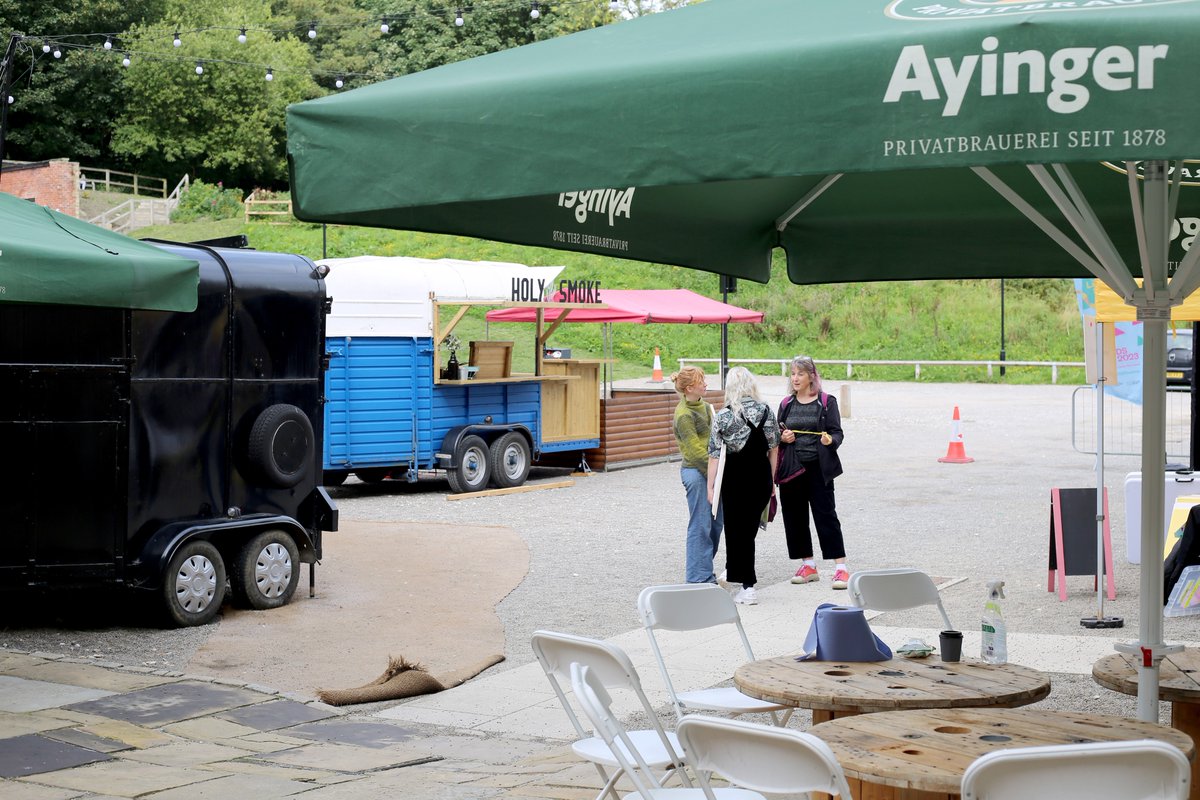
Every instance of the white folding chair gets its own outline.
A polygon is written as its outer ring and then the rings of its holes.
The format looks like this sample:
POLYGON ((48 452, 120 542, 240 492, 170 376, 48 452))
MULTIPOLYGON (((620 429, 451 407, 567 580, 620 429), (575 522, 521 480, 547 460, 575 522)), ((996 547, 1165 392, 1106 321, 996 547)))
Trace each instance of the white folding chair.
POLYGON ((1053 798, 1057 800, 1184 800, 1190 793, 1190 765, 1183 753, 1172 745, 1156 740, 1119 741, 1006 749, 987 754, 975 760, 963 774, 961 800, 1029 800, 1033 798, 1053 798))
POLYGON ((628 689, 637 697, 649 721, 650 728, 626 732, 633 747, 653 770, 663 770, 663 780, 673 772, 678 772, 686 787, 692 785, 683 767, 684 761, 683 751, 675 735, 664 730, 653 707, 643 692, 638 675, 626 653, 619 648, 603 641, 567 634, 538 630, 531 637, 532 648, 579 738, 571 745, 575 755, 594 764, 605 783, 596 800, 609 793, 616 800, 617 794, 614 786, 624 771, 624 763, 610 748, 598 729, 595 736, 583 727, 560 682, 571 682, 571 664, 579 663, 590 667, 595 680, 603 687, 628 689))
POLYGON ((797 731, 720 718, 687 716, 680 722, 680 729, 691 743, 684 746, 703 760, 705 772, 714 771, 739 786, 713 788, 706 774, 696 771, 700 786, 689 788, 663 788, 611 710, 611 699, 600 681, 589 667, 574 663, 571 668, 573 690, 581 707, 622 763, 622 769, 634 786, 635 792, 624 797, 646 800, 766 800, 759 791, 798 793, 819 790, 834 793, 845 800, 851 797, 842 771, 826 744, 811 735, 797 731))
POLYGON ((716 773, 738 787, 766 793, 793 793, 822 792, 850 800, 851 795, 843 770, 828 745, 819 738, 809 733, 733 719, 689 715, 679 722, 677 734, 706 800, 716 800, 729 790, 711 788, 708 778, 710 773, 716 773))
POLYGON ((672 682, 660 647, 655 635, 655 630, 692 631, 728 624, 735 626, 743 645, 746 659, 753 662, 754 656, 735 603, 726 591, 713 584, 681 584, 646 587, 638 597, 638 610, 678 719, 689 711, 712 711, 736 715, 747 713, 769 713, 775 725, 785 726, 794 709, 748 696, 732 686, 677 692, 672 682))
POLYGON ((852 574, 848 586, 848 593, 854 605, 861 608, 882 611, 904 610, 925 605, 936 605, 946 630, 954 630, 935 585, 926 573, 910 568, 898 568, 862 571, 852 574))

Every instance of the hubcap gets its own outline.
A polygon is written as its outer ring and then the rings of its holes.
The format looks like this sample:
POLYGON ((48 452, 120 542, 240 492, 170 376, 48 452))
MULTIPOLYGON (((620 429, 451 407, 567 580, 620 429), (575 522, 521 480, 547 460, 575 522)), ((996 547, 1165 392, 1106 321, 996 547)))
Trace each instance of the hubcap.
POLYGON ((292 573, 292 564, 290 555, 285 547, 278 543, 271 543, 258 554, 255 570, 255 578, 257 586, 262 595, 269 598, 281 596, 286 590, 290 582, 292 573))
POLYGON ((212 601, 216 590, 216 572, 213 563, 204 556, 195 555, 183 561, 175 580, 177 601, 181 608, 191 613, 198 613, 204 611, 212 601))
POLYGON ((506 447, 503 462, 505 466, 505 470, 509 478, 515 478, 523 473, 525 466, 524 450, 519 446, 514 444, 506 447))
POLYGON ((472 485, 477 485, 485 475, 485 462, 486 454, 477 448, 472 448, 465 453, 463 475, 468 484, 472 485))

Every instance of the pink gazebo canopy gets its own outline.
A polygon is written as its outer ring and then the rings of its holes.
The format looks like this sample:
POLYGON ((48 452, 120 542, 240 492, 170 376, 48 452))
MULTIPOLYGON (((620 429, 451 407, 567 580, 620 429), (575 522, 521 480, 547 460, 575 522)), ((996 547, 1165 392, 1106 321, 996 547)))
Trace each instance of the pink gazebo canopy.
MULTIPOLYGON (((709 298, 686 289, 601 289, 600 301, 609 307, 605 309, 571 309, 565 322, 589 322, 600 323, 625 322, 641 324, 658 323, 697 324, 704 323, 759 322, 763 321, 763 313, 746 309, 709 298)), ((532 308, 503 308, 487 312, 486 319, 490 322, 536 322, 536 310, 532 308)), ((547 308, 543 314, 546 321, 555 321, 563 309, 547 308)), ((555 294, 554 301, 561 301, 561 294, 555 294)))

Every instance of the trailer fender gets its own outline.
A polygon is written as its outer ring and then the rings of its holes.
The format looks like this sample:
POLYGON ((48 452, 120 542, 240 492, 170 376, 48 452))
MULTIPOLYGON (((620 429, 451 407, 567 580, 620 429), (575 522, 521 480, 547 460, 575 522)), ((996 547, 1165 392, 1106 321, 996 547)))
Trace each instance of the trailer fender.
POLYGON ((517 432, 524 436, 529 444, 531 453, 537 451, 532 434, 527 426, 519 424, 501 424, 482 423, 454 427, 449 430, 443 440, 441 448, 435 455, 436 467, 445 470, 456 469, 459 465, 454 463, 454 455, 462 439, 471 435, 479 436, 490 445, 499 437, 510 432, 517 432))
POLYGON ((171 524, 160 529, 151 536, 134 565, 138 577, 133 583, 139 588, 158 589, 162 582, 163 572, 181 546, 193 540, 209 541, 224 553, 234 551, 253 536, 265 530, 280 529, 291 535, 296 544, 301 562, 316 563, 319 556, 310 533, 293 518, 280 515, 257 515, 237 518, 171 524))

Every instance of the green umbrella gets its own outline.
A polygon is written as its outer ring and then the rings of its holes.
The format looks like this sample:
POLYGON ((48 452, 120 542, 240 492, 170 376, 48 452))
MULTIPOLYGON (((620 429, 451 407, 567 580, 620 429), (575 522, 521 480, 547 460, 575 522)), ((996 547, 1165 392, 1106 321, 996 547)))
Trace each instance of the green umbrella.
MULTIPOLYGON (((465 61, 288 108, 288 148, 296 215, 302 219, 450 233, 674 264, 766 282, 773 248, 786 250, 790 280, 801 283, 934 278, 1097 276, 1118 291, 1145 321, 1142 476, 1160 473, 1165 462, 1163 369, 1168 310, 1200 285, 1200 248, 1190 247, 1200 221, 1188 156, 1200 155, 1200 105, 1191 99, 1200 64, 1200 0, 711 0, 688 7, 465 61)), ((1139 717, 1157 718, 1157 660, 1162 656, 1161 567, 1144 560, 1138 651, 1153 654, 1140 680, 1139 717)), ((1143 479, 1142 552, 1156 552, 1163 523, 1162 482, 1143 479)))
POLYGON ((193 311, 197 305, 198 263, 166 252, 158 248, 5 193, 0 193, 0 302, 46 303, 182 311, 193 311))

